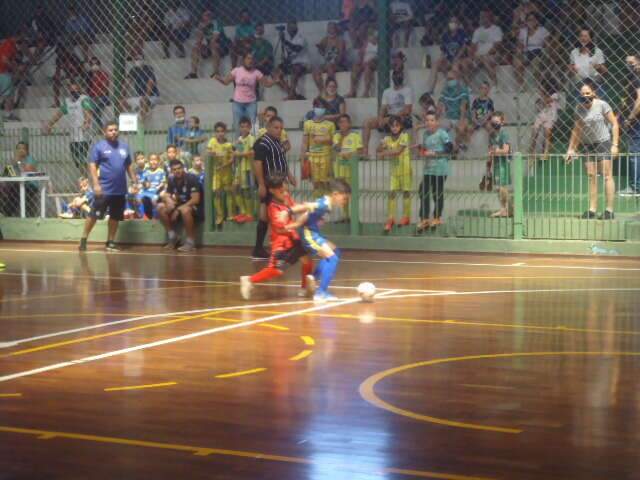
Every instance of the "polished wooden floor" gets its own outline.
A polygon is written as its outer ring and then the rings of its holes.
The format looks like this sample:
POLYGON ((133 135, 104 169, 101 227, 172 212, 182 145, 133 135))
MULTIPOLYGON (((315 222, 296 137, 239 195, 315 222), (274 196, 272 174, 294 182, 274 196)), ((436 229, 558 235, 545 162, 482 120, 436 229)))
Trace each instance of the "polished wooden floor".
POLYGON ((640 475, 640 261, 620 258, 567 258, 531 256, 347 252, 335 283, 342 302, 318 307, 296 296, 297 268, 276 285, 260 286, 251 301, 240 300, 237 277, 258 267, 247 259, 245 249, 206 249, 194 255, 175 255, 156 248, 135 248, 116 255, 93 250, 82 256, 70 245, 1 243, 0 259, 8 264, 0 277, 0 479, 230 479, 237 480, 412 479, 639 479, 640 475), (370 305, 355 301, 353 287, 363 280, 375 282, 381 295, 370 305))

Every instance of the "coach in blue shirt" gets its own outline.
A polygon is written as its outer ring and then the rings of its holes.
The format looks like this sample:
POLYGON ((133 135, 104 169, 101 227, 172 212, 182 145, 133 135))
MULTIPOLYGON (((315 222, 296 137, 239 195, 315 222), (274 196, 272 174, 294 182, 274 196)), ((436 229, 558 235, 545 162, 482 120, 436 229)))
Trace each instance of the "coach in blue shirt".
POLYGON ((111 121, 104 126, 104 139, 95 144, 91 150, 89 158, 89 173, 95 196, 94 204, 86 221, 79 248, 80 251, 87 251, 87 239, 97 220, 109 215, 108 230, 107 251, 120 251, 114 242, 119 222, 123 220, 127 193, 127 173, 132 182, 135 182, 136 176, 132 163, 129 146, 118 139, 119 132, 117 122, 111 121))

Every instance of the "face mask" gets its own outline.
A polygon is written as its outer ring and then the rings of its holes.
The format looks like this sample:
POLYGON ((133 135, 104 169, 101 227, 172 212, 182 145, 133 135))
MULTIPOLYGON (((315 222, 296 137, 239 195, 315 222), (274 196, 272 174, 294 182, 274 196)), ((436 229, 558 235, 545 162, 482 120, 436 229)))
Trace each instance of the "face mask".
POLYGON ((76 91, 71 91, 70 94, 73 99, 76 100, 80 97, 80 92, 76 91))
POLYGON ((586 105, 591 104, 593 100, 593 97, 587 96, 581 96, 580 100, 581 102, 582 103, 586 105))
POLYGON ((134 63, 135 66, 138 67, 142 67, 143 65, 143 60, 135 60, 134 63))
POLYGON ((92 70, 90 71, 96 72, 100 70, 100 66, 98 65, 91 65, 90 69, 92 70))
POLYGON ((325 115, 326 111, 326 109, 325 108, 317 107, 313 109, 313 114, 316 119, 321 117, 325 115))
POLYGON ((492 128, 496 130, 500 130, 502 126, 502 124, 498 122, 491 122, 491 124, 492 128))
POLYGON ((456 85, 458 84, 457 80, 453 79, 448 79, 447 82, 447 86, 452 87, 458 86, 456 85))
POLYGON ((448 24, 449 30, 453 31, 457 30, 457 23, 453 22, 451 22, 448 24))
POLYGON ((178 123, 183 123, 185 121, 185 117, 177 117, 176 115, 175 120, 175 122, 178 123))

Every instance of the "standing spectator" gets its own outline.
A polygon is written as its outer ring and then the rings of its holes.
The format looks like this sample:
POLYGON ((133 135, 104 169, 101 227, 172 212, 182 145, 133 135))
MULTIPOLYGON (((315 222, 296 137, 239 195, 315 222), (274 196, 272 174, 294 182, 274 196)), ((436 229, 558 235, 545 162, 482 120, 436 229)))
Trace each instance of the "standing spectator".
POLYGON ((193 116, 189 119, 188 131, 187 129, 185 136, 179 138, 182 142, 186 151, 191 155, 192 159, 199 155, 199 145, 207 140, 206 132, 200 128, 200 121, 199 117, 193 116))
POLYGON ((231 221, 235 216, 234 209, 235 205, 233 193, 233 176, 234 168, 233 143, 227 139, 227 127, 225 123, 221 122, 217 122, 214 126, 214 135, 208 143, 208 152, 213 161, 214 168, 213 183, 215 222, 216 228, 221 228, 225 218, 225 211, 223 200, 226 200, 226 220, 231 221))
POLYGON ((238 58, 244 58, 245 54, 252 52, 253 44, 256 32, 256 28, 252 22, 250 14, 248 9, 243 9, 240 13, 240 22, 236 28, 236 34, 231 52, 231 58, 232 68, 236 68, 238 58))
POLYGON ((404 48, 408 48, 409 44, 409 40, 413 29, 414 19, 413 11, 408 1, 398 0, 393 0, 389 6, 390 14, 392 38, 395 40, 395 33, 399 31, 404 31, 404 48))
POLYGON ((318 89, 319 95, 323 90, 323 74, 327 73, 327 79, 334 78, 337 72, 345 70, 346 60, 345 56, 346 48, 345 41, 339 33, 337 24, 334 22, 329 22, 327 26, 327 35, 316 46, 320 54, 324 60, 323 64, 313 69, 313 78, 318 89))
POLYGON ((525 68, 531 66, 534 72, 534 76, 538 81, 540 74, 539 70, 541 66, 542 54, 546 45, 546 40, 549 34, 546 28, 540 24, 537 14, 531 13, 527 15, 526 26, 520 29, 518 36, 518 43, 515 55, 513 59, 513 63, 516 80, 519 88, 523 88, 525 68))
POLYGON ((178 160, 187 167, 191 159, 189 154, 180 149, 175 145, 171 144, 167 146, 167 147, 165 152, 160 155, 161 163, 165 171, 169 174, 169 167, 172 160, 178 160))
MULTIPOLYGON (((341 179, 351 186, 352 178, 352 160, 355 158, 359 159, 362 153, 362 138, 359 132, 352 131, 351 126, 351 118, 347 113, 339 116, 338 125, 339 129, 335 134, 333 138, 333 147, 335 152, 334 175, 335 179, 341 179)), ((348 224, 350 217, 350 205, 348 204, 344 207, 345 217, 344 222, 348 224)))
POLYGON ((233 82, 235 86, 234 90, 232 107, 233 119, 233 130, 234 134, 238 133, 239 122, 241 118, 246 117, 250 119, 253 125, 256 121, 257 115, 257 88, 259 84, 265 87, 271 87, 274 83, 272 79, 263 75, 262 72, 255 68, 253 53, 249 52, 244 55, 242 66, 235 68, 224 78, 219 75, 214 76, 218 81, 224 85, 228 85, 233 82))
POLYGON ((90 56, 89 49, 94 40, 94 35, 92 27, 88 19, 83 15, 79 13, 76 7, 71 6, 68 11, 65 27, 66 39, 68 45, 78 45, 82 52, 84 61, 88 61, 90 56))
POLYGON ((469 44, 469 38, 457 17, 454 16, 449 19, 448 30, 443 34, 440 47, 442 55, 437 62, 434 70, 430 92, 434 92, 437 84, 439 73, 447 74, 450 69, 458 68, 459 64, 466 56, 469 44))
POLYGON ((299 33, 297 22, 293 21, 287 24, 286 31, 279 31, 281 41, 284 49, 284 56, 282 64, 279 66, 275 76, 278 78, 278 82, 282 89, 288 93, 286 100, 305 100, 303 96, 297 93, 297 88, 299 80, 309 71, 309 62, 307 42, 305 38, 299 33), (285 76, 291 76, 288 82, 285 76))
POLYGON ((420 156, 426 159, 423 178, 420 188, 421 205, 420 212, 421 219, 416 231, 421 232, 430 227, 434 227, 442 224, 442 215, 444 207, 444 185, 449 174, 449 157, 453 150, 453 146, 448 133, 443 129, 439 127, 437 116, 433 113, 426 113, 425 118, 425 131, 419 149, 420 156), (433 198, 434 202, 433 220, 430 220, 431 211, 430 206, 430 194, 433 198))
POLYGON ((67 122, 70 132, 70 151, 72 159, 75 165, 83 174, 85 170, 85 164, 89 150, 89 144, 93 119, 93 105, 90 98, 82 92, 80 83, 74 80, 70 84, 70 97, 65 99, 50 121, 45 126, 44 130, 46 134, 50 134, 53 127, 63 116, 67 116, 67 122))
POLYGON ((490 172, 493 185, 499 186, 499 198, 501 205, 501 209, 492 214, 491 217, 508 217, 512 215, 511 187, 512 183, 510 163, 511 147, 508 135, 504 129, 505 115, 501 112, 494 112, 491 118, 490 126, 491 130, 489 138, 489 166, 488 176, 490 172))
POLYGON ((145 63, 143 57, 137 57, 134 61, 134 65, 130 70, 127 79, 132 96, 122 101, 121 106, 121 111, 132 111, 139 112, 142 119, 145 120, 154 106, 157 105, 160 99, 160 95, 155 74, 153 67, 145 63))
POLYGON ((197 27, 195 41, 191 57, 191 71, 184 79, 194 79, 198 78, 198 70, 201 59, 205 59, 211 57, 213 68, 212 78, 220 74, 220 64, 222 59, 229 53, 230 45, 230 41, 224 31, 224 26, 220 20, 214 20, 211 10, 205 10, 197 27))
POLYGON ((626 129, 628 133, 628 149, 630 153, 628 164, 628 186, 619 192, 620 195, 636 195, 640 194, 640 59, 635 55, 630 55, 626 57, 626 65, 629 71, 629 79, 628 90, 625 101, 624 118, 626 129))
POLYGON ((167 145, 175 145, 180 148, 184 147, 183 140, 187 135, 188 127, 186 119, 186 111, 184 106, 180 105, 176 105, 173 109, 174 119, 174 124, 168 129, 167 140, 167 145))
POLYGON ((326 111, 322 106, 314 106, 312 118, 304 123, 303 135, 300 158, 308 159, 310 166, 310 171, 313 188, 313 198, 317 198, 328 193, 328 188, 332 170, 332 150, 333 138, 336 128, 335 123, 326 120, 324 116, 326 111))
POLYGON ((469 58, 463 64, 463 73, 469 85, 472 76, 475 72, 482 68, 486 70, 493 85, 497 87, 497 55, 498 49, 503 39, 503 33, 501 28, 495 24, 495 20, 493 14, 490 10, 483 10, 480 14, 480 24, 473 34, 471 44, 469 58))
POLYGON ((489 96, 490 90, 490 84, 487 82, 483 82, 479 90, 479 95, 474 100, 471 107, 473 126, 474 130, 487 127, 487 125, 495 109, 493 101, 489 96))
POLYGON ((372 118, 365 121, 363 131, 363 156, 368 157, 368 148, 372 129, 378 129, 381 131, 390 132, 390 119, 396 117, 401 121, 403 130, 408 130, 412 128, 412 118, 413 92, 410 87, 404 85, 404 74, 395 71, 392 76, 393 87, 387 88, 383 93, 380 111, 378 117, 372 118))
POLYGON ((373 6, 371 0, 357 0, 357 5, 350 18, 349 27, 349 32, 351 37, 352 43, 355 48, 360 48, 365 44, 370 29, 375 28, 377 20, 377 15, 376 10, 373 6))
POLYGON ((186 241, 178 250, 182 252, 192 252, 195 248, 195 241, 196 225, 204 219, 203 203, 203 188, 196 176, 190 173, 185 172, 185 166, 178 160, 172 160, 169 166, 171 174, 166 191, 162 196, 162 202, 158 206, 158 215, 161 222, 167 231, 168 241, 165 248, 175 249, 178 245, 178 239, 175 227, 182 220, 186 235, 186 241))
POLYGON ((356 98, 360 79, 364 72, 365 86, 363 97, 371 97, 371 90, 377 69, 378 47, 377 31, 370 31, 367 42, 359 49, 358 55, 358 59, 352 68, 351 77, 351 84, 349 93, 347 95, 348 98, 356 98))
POLYGON ((598 97, 604 98, 604 83, 603 76, 608 72, 605 62, 605 58, 601 49, 595 46, 592 40, 592 32, 587 28, 580 30, 578 38, 578 46, 571 51, 570 60, 570 69, 574 79, 577 84, 589 79, 596 85, 598 97))
POLYGON ((86 87, 85 78, 85 73, 82 62, 68 47, 58 45, 56 48, 56 68, 53 79, 53 83, 54 103, 52 108, 58 108, 60 105, 59 98, 62 85, 65 80, 81 82, 82 88, 86 87))
POLYGON ((29 23, 30 28, 35 32, 36 36, 41 36, 44 40, 46 45, 54 45, 57 32, 56 24, 49 13, 44 8, 43 4, 38 4, 29 23))
POLYGON ((590 80, 586 80, 581 87, 580 91, 581 95, 580 104, 577 108, 577 117, 572 132, 567 155, 567 163, 572 162, 576 155, 576 151, 580 147, 580 153, 585 156, 585 166, 589 181, 589 208, 581 218, 590 219, 596 218, 598 199, 598 188, 597 179, 598 173, 604 177, 604 181, 606 200, 606 210, 598 218, 604 220, 614 220, 615 181, 613 177, 612 157, 617 156, 619 144, 619 128, 618 121, 609 104, 597 98, 595 85, 590 80))
POLYGON ((451 69, 447 75, 447 82, 445 87, 442 91, 438 104, 438 116, 442 127, 450 132, 455 131, 455 138, 454 142, 456 150, 465 150, 468 133, 468 128, 469 106, 470 98, 468 88, 459 79, 458 69, 451 69))
POLYGON ((180 0, 176 0, 171 3, 164 17, 164 29, 161 36, 164 54, 166 58, 170 58, 170 44, 173 43, 178 50, 178 57, 183 59, 186 55, 184 45, 190 35, 191 17, 191 13, 181 4, 180 0))
POLYGON ((124 218, 127 191, 127 173, 132 183, 136 183, 136 177, 132 163, 129 146, 118 139, 119 132, 117 122, 107 122, 104 129, 104 138, 93 146, 89 159, 89 172, 95 198, 91 211, 85 223, 84 230, 80 242, 79 248, 81 252, 87 250, 87 239, 98 219, 103 219, 105 215, 109 214, 108 229, 108 238, 106 245, 106 251, 120 251, 115 242, 115 238, 119 224, 124 218))
POLYGON ((336 123, 340 117, 346 113, 346 103, 344 98, 338 94, 338 84, 335 78, 329 77, 326 81, 324 90, 314 101, 314 107, 318 106, 325 109, 324 119, 336 123))
POLYGON ((254 222, 253 211, 254 184, 252 176, 254 151, 252 150, 256 140, 251 133, 252 129, 252 123, 246 116, 240 120, 239 127, 239 135, 234 144, 234 158, 235 162, 234 175, 234 188, 235 202, 238 207, 239 215, 233 219, 238 223, 254 222))
POLYGON ((254 173, 258 188, 258 193, 260 201, 259 218, 256 234, 256 242, 251 256, 256 259, 262 259, 269 258, 269 254, 264 248, 264 241, 268 231, 267 208, 271 198, 266 186, 266 180, 270 177, 276 175, 282 175, 287 177, 290 184, 295 186, 296 182, 288 166, 285 148, 281 142, 283 127, 283 122, 280 117, 274 116, 268 121, 266 133, 259 138, 254 145, 254 173))
POLYGON ((88 83, 89 87, 88 92, 94 107, 94 117, 97 124, 102 129, 102 118, 104 110, 111 103, 109 90, 110 84, 110 78, 108 73, 102 68, 100 60, 95 56, 90 59, 90 71, 88 75, 88 83))
POLYGON ((15 38, 11 37, 0 42, 0 101, 6 113, 6 120, 20 121, 17 116, 12 112, 15 106, 14 97, 15 92, 14 85, 13 71, 16 67, 16 57, 18 52, 17 47, 17 42, 15 38))
POLYGON ((273 45, 268 40, 264 38, 264 23, 258 23, 255 28, 256 32, 252 51, 254 58, 254 62, 257 69, 267 76, 272 74, 274 66, 274 54, 273 45))
MULTIPOLYGON (((540 99, 536 102, 540 109, 534 121, 533 129, 529 151, 532 155, 540 151, 538 148, 540 135, 542 134, 542 151, 543 159, 547 160, 549 156, 551 148, 554 126, 558 118, 558 114, 560 98, 556 88, 551 81, 544 81, 540 90, 540 99)), ((534 165, 529 161, 529 169, 534 165)))
POLYGON ((429 46, 437 42, 436 28, 439 23, 439 20, 446 17, 446 11, 445 2, 438 0, 416 0, 416 6, 415 17, 418 25, 424 27, 425 32, 420 41, 421 46, 429 46))

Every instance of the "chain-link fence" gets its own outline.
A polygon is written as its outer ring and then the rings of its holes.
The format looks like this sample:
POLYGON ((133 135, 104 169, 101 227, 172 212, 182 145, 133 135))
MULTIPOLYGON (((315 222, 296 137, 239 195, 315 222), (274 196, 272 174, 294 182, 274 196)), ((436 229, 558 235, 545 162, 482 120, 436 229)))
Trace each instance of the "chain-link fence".
MULTIPOLYGON (((7 38, 0 47, 0 95, 3 99, 2 163, 6 166, 4 177, 40 173, 46 180, 29 180, 8 182, 2 198, 4 215, 40 215, 40 185, 46 185, 45 215, 82 216, 82 209, 69 207, 80 195, 88 148, 101 136, 100 124, 122 112, 137 112, 140 121, 137 133, 123 134, 134 151, 163 154, 171 143, 179 148, 178 156, 191 165, 194 155, 206 158, 215 123, 224 122, 229 129, 228 140, 237 145, 239 118, 248 116, 257 135, 265 108, 273 105, 284 119, 291 146, 290 159, 300 175, 305 120, 313 116, 314 107, 325 109, 324 115, 350 114, 353 130, 364 134, 361 173, 360 218, 366 233, 385 229, 392 195, 390 163, 375 154, 379 144, 388 133, 386 114, 400 114, 413 147, 425 142, 425 113, 434 108, 440 128, 447 130, 452 143, 447 180, 430 188, 429 219, 433 221, 443 188, 445 200, 435 228, 423 230, 430 235, 511 237, 511 206, 500 198, 500 181, 490 152, 508 143, 507 163, 516 151, 524 153, 525 217, 591 219, 589 196, 594 184, 614 185, 613 202, 598 202, 595 219, 607 208, 615 212, 614 221, 628 220, 638 213, 636 196, 640 189, 640 166, 635 152, 640 150, 639 96, 640 70, 637 25, 640 3, 635 0, 457 1, 325 0, 243 1, 178 0, 54 0, 47 2, 4 2, 0 7, 0 23, 7 38), (265 79, 254 85, 257 75, 230 71, 245 64, 247 52, 265 79), (562 168, 568 149, 577 150, 572 168, 562 168), (402 85, 394 86, 392 72, 402 72, 402 85), (588 169, 581 154, 591 154, 588 169), (492 126, 496 111, 501 129, 492 126), (507 217, 490 220, 496 211, 507 217), (338 83, 324 84, 329 75, 338 83), (390 94, 380 95, 390 85, 390 94)), ((426 159, 413 148, 410 186, 395 193, 397 220, 390 233, 415 232, 425 218, 422 186, 426 159), (411 228, 397 227, 406 215, 411 228), (409 201, 411 212, 401 210, 409 201)), ((311 181, 303 180, 301 194, 307 198, 315 191, 311 181)))

